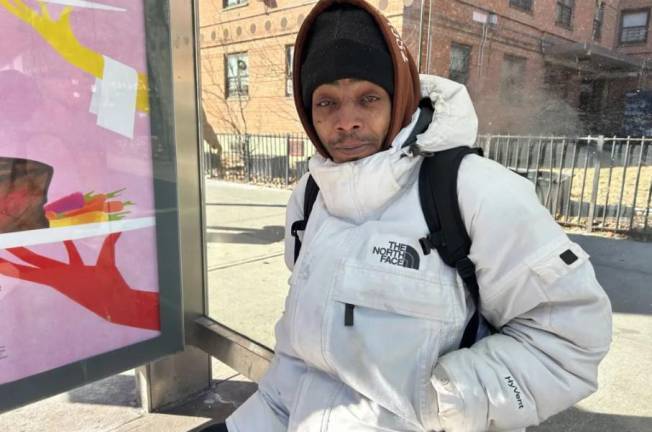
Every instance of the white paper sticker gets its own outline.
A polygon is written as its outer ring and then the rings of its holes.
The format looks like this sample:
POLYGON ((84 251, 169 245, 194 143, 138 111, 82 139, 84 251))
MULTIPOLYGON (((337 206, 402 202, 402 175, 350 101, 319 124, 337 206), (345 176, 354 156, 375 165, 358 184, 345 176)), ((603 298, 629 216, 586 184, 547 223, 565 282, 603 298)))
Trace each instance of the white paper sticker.
POLYGON ((97 77, 95 83, 92 89, 92 94, 90 106, 89 111, 93 114, 97 115, 98 113, 100 101, 100 96, 101 86, 102 80, 97 77))
POLYGON ((138 78, 138 74, 135 69, 104 56, 104 75, 99 87, 99 100, 97 125, 129 138, 133 138, 135 118, 138 78))

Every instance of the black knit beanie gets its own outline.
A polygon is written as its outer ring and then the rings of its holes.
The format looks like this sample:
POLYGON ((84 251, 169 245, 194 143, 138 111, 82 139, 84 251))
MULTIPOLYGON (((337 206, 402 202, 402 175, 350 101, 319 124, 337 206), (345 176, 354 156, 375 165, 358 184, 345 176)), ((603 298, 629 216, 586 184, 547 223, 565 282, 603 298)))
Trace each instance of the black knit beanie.
POLYGON ((394 90, 394 78, 393 63, 384 37, 371 15, 364 10, 348 4, 335 4, 316 18, 308 39, 301 68, 302 99, 307 112, 311 114, 312 96, 315 89, 323 84, 346 78, 352 78, 370 81, 386 90, 391 98, 394 90))

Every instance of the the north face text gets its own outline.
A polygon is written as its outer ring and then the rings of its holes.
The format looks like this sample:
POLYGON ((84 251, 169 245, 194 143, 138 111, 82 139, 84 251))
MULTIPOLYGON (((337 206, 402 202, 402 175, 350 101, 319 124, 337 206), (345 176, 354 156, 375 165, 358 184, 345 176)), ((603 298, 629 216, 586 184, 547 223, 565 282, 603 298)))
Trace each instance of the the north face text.
POLYGON ((379 262, 410 268, 419 270, 420 260, 418 252, 410 246, 405 244, 392 241, 388 241, 389 245, 386 247, 380 247, 374 246, 372 253, 379 256, 379 262))

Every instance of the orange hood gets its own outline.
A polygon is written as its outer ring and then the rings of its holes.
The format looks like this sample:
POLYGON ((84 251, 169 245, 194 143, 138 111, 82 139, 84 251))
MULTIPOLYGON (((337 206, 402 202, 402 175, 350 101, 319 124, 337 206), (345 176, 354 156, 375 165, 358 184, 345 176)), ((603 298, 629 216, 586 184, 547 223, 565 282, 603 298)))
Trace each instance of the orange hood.
POLYGON ((420 98, 420 85, 418 72, 414 61, 398 32, 384 16, 372 6, 363 0, 321 0, 314 7, 304 21, 298 33, 295 45, 293 68, 293 79, 294 101, 299 117, 306 132, 319 153, 325 157, 329 157, 312 124, 311 117, 305 110, 302 98, 301 67, 303 60, 306 41, 313 23, 320 14, 334 4, 347 4, 361 8, 370 14, 382 32, 388 47, 394 67, 394 92, 392 100, 392 107, 391 118, 387 136, 383 145, 383 149, 387 149, 394 138, 402 128, 409 124, 412 116, 416 109, 420 98))

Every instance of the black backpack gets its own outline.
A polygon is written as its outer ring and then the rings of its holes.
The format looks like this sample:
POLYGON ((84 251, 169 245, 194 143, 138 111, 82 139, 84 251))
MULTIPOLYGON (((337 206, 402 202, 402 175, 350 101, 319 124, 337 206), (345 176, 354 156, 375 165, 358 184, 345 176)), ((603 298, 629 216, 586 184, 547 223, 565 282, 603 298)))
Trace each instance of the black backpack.
MULTIPOLYGON (((462 220, 457 195, 457 184, 458 170, 463 158, 469 154, 478 154, 482 156, 482 150, 478 148, 458 147, 438 152, 430 153, 421 152, 416 146, 416 136, 425 131, 431 122, 433 111, 429 100, 425 99, 420 103, 421 113, 411 134, 403 145, 424 156, 424 160, 420 168, 419 177, 419 193, 422 210, 429 230, 429 234, 418 240, 426 256, 435 248, 443 261, 448 265, 456 269, 476 306, 475 312, 466 326, 459 348, 467 348, 475 343, 481 318, 479 312, 480 298, 474 263, 468 257, 471 241, 462 220)), ((313 178, 309 175, 304 198, 304 219, 294 222, 291 227, 291 233, 295 238, 294 261, 298 258, 301 246, 297 231, 304 231, 313 206, 320 189, 313 178)), ((352 304, 347 306, 345 323, 352 324, 353 310, 352 304)))

